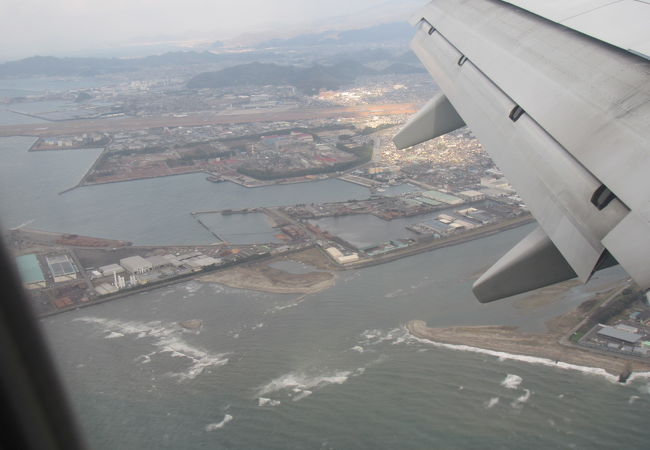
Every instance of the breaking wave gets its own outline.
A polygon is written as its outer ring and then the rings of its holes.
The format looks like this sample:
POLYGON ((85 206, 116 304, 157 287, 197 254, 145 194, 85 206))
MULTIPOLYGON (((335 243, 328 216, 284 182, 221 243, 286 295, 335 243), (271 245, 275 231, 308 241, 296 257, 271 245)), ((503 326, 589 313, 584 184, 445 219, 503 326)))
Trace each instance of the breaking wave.
POLYGON ((529 400, 531 394, 530 390, 526 389, 524 389, 524 394, 523 394, 514 400, 510 405, 514 408, 518 408, 520 407, 529 400))
POLYGON ((289 303, 281 305, 277 305, 264 313, 267 314, 273 314, 281 311, 287 309, 295 307, 301 304, 304 300, 306 296, 307 295, 304 295, 299 297, 293 301, 289 303))
POLYGON ((298 401, 312 394, 313 392, 309 390, 297 390, 297 391, 296 395, 291 399, 294 401, 298 401))
POLYGON ((217 423, 214 423, 206 425, 205 430, 208 432, 223 428, 227 423, 233 420, 233 416, 228 414, 226 414, 223 419, 223 420, 217 423))
MULTIPOLYGON (((629 382, 637 380, 645 380, 650 379, 650 372, 633 372, 627 381, 629 382)), ((649 388, 649 392, 650 394, 650 390, 649 388)))
POLYGON ((265 396, 285 391, 290 398, 294 401, 298 401, 310 395, 315 391, 329 385, 345 383, 349 378, 362 375, 366 369, 362 367, 354 370, 345 370, 331 372, 323 374, 315 374, 301 371, 299 372, 291 372, 274 379, 258 389, 257 396, 261 398, 267 398, 265 396))
POLYGON ((487 409, 490 409, 499 403, 499 397, 493 397, 484 403, 484 407, 487 409))
POLYGON ((286 374, 274 379, 259 389, 258 393, 260 396, 280 391, 285 389, 300 390, 315 388, 319 388, 331 384, 344 384, 352 374, 352 371, 339 371, 324 375, 310 375, 303 372, 293 372, 286 374))
POLYGON ((520 376, 512 374, 507 374, 506 378, 501 382, 501 386, 503 386, 509 389, 517 389, 521 383, 522 382, 522 378, 520 376))
POLYGON ((269 398, 259 397, 258 400, 258 406, 276 406, 282 403, 278 400, 274 400, 269 398))
MULTIPOLYGON (((378 329, 367 329, 362 332, 358 344, 366 347, 385 342, 389 342, 394 345, 403 343, 408 344, 419 344, 452 350, 489 355, 496 357, 500 361, 510 360, 524 362, 529 364, 540 365, 566 370, 570 370, 586 374, 599 376, 613 383, 619 384, 619 377, 608 372, 601 368, 573 364, 541 357, 516 354, 486 349, 460 344, 450 344, 417 337, 409 332, 405 325, 397 328, 386 331, 378 329)), ((650 372, 633 372, 625 384, 638 380, 650 380, 650 372)), ((647 390, 650 395, 650 382, 647 390)))
POLYGON ((408 292, 406 292, 402 289, 397 289, 397 290, 387 293, 383 296, 386 298, 395 298, 401 296, 408 295, 408 292))
POLYGON ((359 345, 375 345, 382 342, 391 341, 395 344, 404 342, 409 335, 405 328, 395 328, 388 331, 384 331, 379 329, 367 329, 362 332, 359 341, 359 345))
MULTIPOLYGON (((582 366, 549 359, 540 357, 507 353, 459 344, 447 344, 410 335, 416 341, 437 347, 460 351, 490 355, 496 357, 501 361, 512 360, 562 369, 577 371, 582 373, 600 376, 613 383, 618 383, 618 376, 613 375, 601 368, 582 366)), ((628 379, 628 383, 632 380, 641 377, 650 377, 650 373, 646 372, 642 373, 635 373, 628 379)))
MULTIPOLYGON (((486 349, 460 344, 450 344, 417 337, 409 332, 405 325, 402 327, 385 332, 378 330, 365 330, 362 335, 364 338, 361 342, 375 344, 380 342, 389 340, 396 344, 403 342, 408 344, 415 343, 425 344, 431 346, 452 350, 483 354, 496 357, 500 361, 510 360, 524 362, 529 364, 540 365, 579 372, 586 374, 599 376, 613 383, 619 384, 619 377, 611 374, 602 368, 593 367, 574 364, 553 360, 547 358, 510 353, 486 349)), ((650 380, 650 372, 633 372, 625 384, 630 385, 633 381, 642 380, 650 380)), ((650 395, 650 382, 647 389, 650 395)))
POLYGON ((147 337, 152 339, 151 344, 158 350, 142 355, 135 360, 144 364, 150 362, 152 357, 158 354, 168 353, 173 357, 189 359, 190 364, 185 371, 168 373, 168 375, 182 381, 195 378, 203 372, 208 367, 220 366, 227 363, 229 353, 212 353, 192 345, 187 342, 182 338, 183 328, 175 323, 166 325, 159 321, 146 322, 132 321, 122 321, 115 319, 107 319, 95 317, 82 317, 73 320, 95 325, 114 338, 128 336, 140 339, 147 337))
POLYGON ((106 339, 112 339, 122 337, 124 337, 124 334, 116 332, 108 332, 110 333, 105 336, 106 339))

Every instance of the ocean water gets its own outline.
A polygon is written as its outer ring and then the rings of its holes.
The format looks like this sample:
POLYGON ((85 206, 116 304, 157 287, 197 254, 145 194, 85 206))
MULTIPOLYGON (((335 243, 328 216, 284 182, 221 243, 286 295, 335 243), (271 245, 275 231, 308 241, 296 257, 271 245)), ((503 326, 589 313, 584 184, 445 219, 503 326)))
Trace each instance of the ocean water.
MULTIPOLYGON (((469 277, 491 259, 486 248, 506 248, 526 233, 526 227, 472 242, 361 270, 338 273, 335 287, 312 295, 278 295, 229 288, 218 284, 191 281, 45 319, 43 324, 92 449, 134 448, 331 449, 512 448, 645 448, 650 432, 645 425, 650 409, 650 383, 642 377, 622 386, 593 368, 557 368, 552 361, 541 361, 466 348, 436 344, 411 337, 403 326, 409 319, 423 319, 434 325, 504 323, 532 330, 557 313, 571 308, 571 298, 550 307, 516 308, 527 296, 489 305, 479 305, 471 295, 469 277), (203 321, 199 330, 185 330, 178 322, 194 319, 203 321)), ((601 278, 621 277, 620 271, 608 270, 601 278)))

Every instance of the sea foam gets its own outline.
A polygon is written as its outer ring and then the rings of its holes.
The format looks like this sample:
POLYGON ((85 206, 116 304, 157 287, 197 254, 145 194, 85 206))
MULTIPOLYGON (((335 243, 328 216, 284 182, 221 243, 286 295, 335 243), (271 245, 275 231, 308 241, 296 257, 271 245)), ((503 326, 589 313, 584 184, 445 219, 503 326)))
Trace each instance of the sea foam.
POLYGON ((530 399, 531 391, 527 389, 524 389, 524 394, 523 394, 514 400, 510 405, 514 408, 519 408, 530 399))
MULTIPOLYGON (((496 357, 501 361, 510 360, 525 362, 531 364, 541 365, 563 369, 576 371, 587 374, 600 376, 613 383, 618 383, 618 376, 612 375, 604 369, 567 363, 546 358, 515 354, 491 350, 459 344, 448 344, 418 337, 411 335, 414 340, 437 347, 453 350, 484 354, 496 357)), ((641 377, 650 377, 650 373, 644 372, 639 374, 635 373, 628 379, 628 383, 632 380, 641 377)))
POLYGON ((349 378, 362 375, 366 369, 362 367, 354 370, 345 370, 323 373, 291 372, 274 379, 258 389, 257 396, 261 398, 266 398, 264 396, 284 391, 291 397, 293 401, 299 401, 310 395, 315 391, 329 385, 345 383, 349 378))
POLYGON ((281 311, 287 309, 295 307, 301 304, 304 300, 306 296, 304 295, 299 297, 293 301, 282 305, 277 305, 272 308, 264 313, 265 314, 273 314, 281 311))
POLYGON ((484 403, 484 405, 486 409, 490 409, 496 405, 499 401, 499 397, 493 397, 488 400, 488 401, 484 403))
POLYGON ((190 365, 184 371, 167 374, 181 381, 195 378, 208 367, 225 365, 228 361, 228 353, 213 353, 191 345, 182 338, 183 330, 178 324, 164 324, 159 321, 146 322, 132 321, 122 321, 115 319, 107 319, 95 317, 82 317, 73 320, 96 325, 113 338, 129 336, 139 339, 147 337, 151 339, 151 343, 157 350, 139 357, 135 360, 142 363, 149 363, 152 357, 158 354, 168 353, 173 357, 184 358, 190 361, 190 365))
POLYGON ((309 390, 300 390, 292 399, 293 401, 297 401, 301 400, 306 397, 312 394, 313 392, 309 390))
POLYGON ((259 397, 258 400, 258 406, 276 406, 282 403, 278 400, 274 400, 269 398, 259 397))
POLYGON ((519 376, 514 374, 508 374, 505 379, 501 382, 501 386, 503 386, 509 389, 517 389, 521 383, 523 379, 519 376))
POLYGON ((223 419, 223 420, 217 423, 213 423, 206 425, 205 430, 208 432, 223 428, 227 423, 233 420, 233 416, 228 414, 226 414, 223 419))
POLYGON ((328 374, 311 375, 303 372, 292 372, 281 376, 274 379, 259 389, 258 394, 261 396, 287 389, 295 389, 297 391, 304 391, 305 389, 318 388, 331 384, 344 384, 353 373, 352 371, 338 371, 328 374))
POLYGON ((395 345, 405 341, 406 337, 410 337, 404 328, 395 328, 388 331, 384 331, 379 329, 370 329, 364 330, 361 334, 361 338, 358 344, 365 345, 375 345, 383 342, 392 341, 395 345))
POLYGON ((104 337, 107 339, 112 339, 122 337, 124 337, 124 334, 116 332, 111 332, 104 337))

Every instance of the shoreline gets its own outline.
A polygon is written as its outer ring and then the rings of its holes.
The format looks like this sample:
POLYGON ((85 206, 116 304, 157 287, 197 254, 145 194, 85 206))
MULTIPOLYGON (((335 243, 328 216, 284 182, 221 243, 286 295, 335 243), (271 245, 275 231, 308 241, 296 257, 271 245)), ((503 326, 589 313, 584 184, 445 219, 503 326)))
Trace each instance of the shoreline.
MULTIPOLYGON (((566 330, 541 333, 528 333, 520 331, 515 327, 501 326, 458 326, 433 328, 427 326, 423 320, 411 320, 406 325, 407 330, 414 338, 426 341, 436 346, 456 350, 487 354, 503 359, 507 359, 601 375, 614 382, 619 381, 619 376, 628 370, 632 372, 628 382, 639 376, 650 377, 650 361, 646 362, 635 360, 633 361, 613 354, 609 355, 596 352, 577 346, 560 344, 560 340, 566 330)), ((561 319, 576 312, 573 311, 557 318, 561 319)))
MULTIPOLYGON (((650 378, 650 360, 581 346, 570 341, 571 335, 605 304, 617 298, 622 291, 630 285, 628 280, 619 279, 610 281, 596 289, 590 289, 588 297, 573 309, 545 321, 545 331, 537 332, 524 332, 517 327, 498 325, 428 327, 423 320, 411 320, 406 325, 407 332, 414 338, 423 340, 435 346, 458 351, 466 351, 491 355, 503 360, 508 359, 604 376, 610 381, 624 384, 637 378, 650 378)), ((535 308, 559 301, 576 284, 576 280, 569 280, 542 288, 525 297, 519 299, 511 306, 519 308, 535 308)))

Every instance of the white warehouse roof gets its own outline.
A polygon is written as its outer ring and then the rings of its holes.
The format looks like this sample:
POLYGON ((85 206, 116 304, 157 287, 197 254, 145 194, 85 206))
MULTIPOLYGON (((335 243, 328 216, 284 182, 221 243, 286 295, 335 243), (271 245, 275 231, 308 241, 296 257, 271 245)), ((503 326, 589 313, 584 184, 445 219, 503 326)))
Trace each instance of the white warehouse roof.
POLYGON ((109 264, 111 265, 107 265, 99 267, 99 270, 103 276, 106 276, 111 275, 114 273, 118 274, 124 272, 125 270, 123 267, 117 264, 109 264))
POLYGON ((128 272, 133 273, 140 273, 151 270, 154 266, 150 262, 138 255, 129 257, 120 259, 120 265, 125 268, 128 272))

